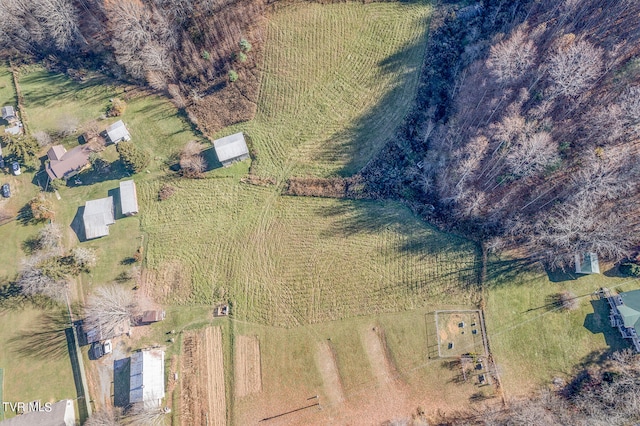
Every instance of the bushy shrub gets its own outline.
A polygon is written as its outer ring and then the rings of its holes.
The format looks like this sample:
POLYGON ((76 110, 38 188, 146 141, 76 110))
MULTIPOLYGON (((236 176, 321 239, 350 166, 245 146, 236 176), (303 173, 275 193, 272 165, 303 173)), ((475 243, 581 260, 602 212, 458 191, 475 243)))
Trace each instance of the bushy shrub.
POLYGON ((232 70, 230 70, 228 74, 229 80, 230 82, 234 82, 238 80, 238 75, 236 71, 232 70))
POLYGON ((175 193, 176 189, 172 186, 168 184, 163 184, 158 193, 158 197, 159 201, 163 201, 166 200, 171 197, 175 193))
POLYGON ((150 155, 145 150, 138 148, 135 144, 130 141, 123 141, 117 144, 117 150, 120 156, 120 158, 126 169, 133 173, 137 173, 143 170, 150 162, 150 155))
POLYGON ((640 267, 637 263, 629 262, 624 262, 626 263, 622 263, 619 267, 619 271, 623 274, 628 276, 639 277, 640 275, 640 267))
POLYGON ((115 98, 111 100, 111 104, 108 108, 107 111, 107 115, 113 117, 121 116, 125 111, 126 109, 126 102, 118 98, 115 98))
POLYGON ((243 52, 247 52, 251 51, 252 46, 250 42, 244 38, 239 41, 240 48, 243 52))

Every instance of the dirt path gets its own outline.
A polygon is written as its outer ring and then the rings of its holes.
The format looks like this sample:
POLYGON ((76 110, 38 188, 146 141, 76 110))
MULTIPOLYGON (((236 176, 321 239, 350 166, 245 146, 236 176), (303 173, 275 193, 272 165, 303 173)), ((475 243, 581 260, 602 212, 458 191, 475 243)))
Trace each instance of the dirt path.
POLYGON ((322 342, 318 347, 316 354, 316 361, 322 377, 324 390, 327 397, 332 405, 340 403, 344 401, 344 393, 342 384, 334 354, 329 342, 322 342))
POLYGON ((374 375, 380 384, 385 385, 392 385, 395 380, 396 374, 395 368, 389 359, 387 354, 386 343, 384 339, 383 331, 377 327, 369 327, 364 333, 362 337, 363 341, 374 375))
POLYGON ((255 336, 236 336, 235 341, 235 361, 234 359, 235 392, 237 397, 243 397, 252 394, 260 393, 262 390, 261 365, 260 350, 258 338, 255 336))
POLYGON ((187 426, 226 426, 226 401, 223 362, 222 335, 221 327, 211 327, 201 330, 185 333, 183 345, 182 368, 181 417, 181 424, 187 426))

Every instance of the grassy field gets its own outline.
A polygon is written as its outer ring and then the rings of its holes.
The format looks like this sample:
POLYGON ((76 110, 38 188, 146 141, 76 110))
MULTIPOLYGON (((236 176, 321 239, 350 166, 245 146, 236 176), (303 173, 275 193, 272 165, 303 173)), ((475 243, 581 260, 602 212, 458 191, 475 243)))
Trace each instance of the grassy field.
POLYGON ((401 313, 373 315, 352 319, 298 327, 288 330, 233 321, 234 335, 257 336, 260 343, 263 390, 260 394, 235 399, 236 424, 253 424, 264 418, 308 405, 307 398, 318 395, 323 410, 310 409, 275 420, 273 424, 321 424, 334 423, 347 424, 354 420, 366 418, 372 424, 379 418, 407 415, 419 406, 432 414, 437 407, 451 409, 468 404, 474 394, 487 392, 486 397, 491 397, 491 390, 459 381, 460 370, 442 359, 428 359, 427 347, 426 315, 436 307, 401 313), (317 348, 328 341, 334 354, 344 401, 338 402, 332 401, 317 362, 317 348), (374 327, 384 334, 392 380, 386 383, 379 381, 380 375, 365 336, 374 327))
MULTIPOLYGON (((24 309, 0 312, 0 321, 3 325, 0 330, 0 366, 4 371, 4 400, 13 402, 39 400, 43 402, 55 402, 63 398, 75 399, 76 393, 70 361, 67 350, 64 325, 59 324, 62 318, 58 312, 49 312, 27 306, 24 309)), ((6 417, 12 417, 13 413, 6 411, 6 417)))
POLYGON ((610 327, 608 319, 608 308, 604 303, 591 300, 590 294, 603 286, 620 291, 640 288, 640 280, 602 275, 582 276, 568 275, 564 277, 552 276, 552 282, 544 270, 533 270, 522 268, 521 272, 504 274, 490 282, 487 304, 487 325, 491 348, 498 366, 504 387, 508 395, 523 395, 557 377, 566 379, 580 367, 596 360, 610 351, 628 347, 628 343, 621 338, 617 330, 610 327), (553 296, 564 290, 569 290, 579 297, 580 305, 577 310, 569 312, 559 310, 553 303, 553 296))
POLYGON ((240 184, 235 179, 206 179, 193 181, 181 180, 173 182, 178 191, 169 201, 157 201, 158 184, 150 182, 138 186, 144 213, 141 218, 143 231, 149 236, 147 266, 155 274, 151 279, 161 300, 170 303, 211 303, 228 299, 232 301, 234 315, 241 319, 285 326, 319 322, 370 313, 406 310, 436 302, 471 302, 476 275, 474 246, 461 239, 436 231, 412 215, 409 210, 394 202, 373 202, 310 198, 281 197, 277 189, 240 184))
POLYGON ((426 44, 427 21, 432 9, 428 1, 409 2, 383 2, 364 5, 354 2, 325 5, 314 3, 299 3, 276 9, 269 22, 262 83, 257 114, 254 120, 224 130, 220 136, 242 130, 248 134, 257 153, 256 172, 277 177, 292 175, 347 175, 358 171, 381 147, 391 137, 411 105, 426 44))

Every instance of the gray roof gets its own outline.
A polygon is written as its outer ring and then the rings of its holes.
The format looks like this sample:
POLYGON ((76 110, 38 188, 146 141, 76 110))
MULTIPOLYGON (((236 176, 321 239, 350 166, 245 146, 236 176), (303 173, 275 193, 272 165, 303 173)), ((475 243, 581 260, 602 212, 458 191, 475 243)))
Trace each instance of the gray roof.
POLYGON ((73 400, 63 400, 51 405, 51 410, 47 413, 44 401, 41 404, 41 411, 32 411, 12 418, 1 422, 0 425, 5 426, 75 426, 76 422, 74 404, 73 400))
POLYGON ((217 155, 220 162, 224 162, 248 155, 249 152, 242 132, 238 133, 221 138, 214 141, 214 147, 217 155))
POLYGON ((164 351, 161 349, 145 349, 131 354, 130 379, 130 394, 129 403, 145 402, 160 405, 162 399, 165 395, 164 376, 164 351))
POLYGON ((581 256, 580 254, 575 254, 575 272, 582 274, 591 274, 600 273, 598 257, 596 253, 585 253, 581 256))
POLYGON ((137 198, 137 193, 135 183, 133 180, 129 180, 120 182, 120 198, 121 204, 122 214, 125 215, 137 214, 139 210, 137 198))
POLYGON ((108 226, 115 223, 113 197, 109 196, 110 197, 94 200, 86 201, 83 217, 86 239, 91 239, 109 235, 109 230, 108 226))
POLYGON ((130 141, 131 137, 123 121, 120 120, 107 127, 106 131, 111 142, 116 143, 123 141, 130 141))
POLYGON ((14 106, 4 106, 1 111, 2 113, 2 118, 4 119, 11 118, 15 118, 15 111, 13 107, 14 106))

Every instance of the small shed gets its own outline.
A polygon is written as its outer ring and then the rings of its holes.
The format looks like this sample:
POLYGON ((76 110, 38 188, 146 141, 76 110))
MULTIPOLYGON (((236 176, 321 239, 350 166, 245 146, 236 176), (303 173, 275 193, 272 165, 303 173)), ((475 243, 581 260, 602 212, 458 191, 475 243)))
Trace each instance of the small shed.
POLYGON ((38 404, 36 403, 27 404, 25 408, 27 411, 23 414, 1 422, 0 425, 6 426, 76 426, 76 420, 74 404, 74 400, 69 399, 67 400, 62 400, 51 405, 49 410, 43 403, 38 404))
POLYGON ((598 257, 596 253, 575 254, 575 272, 579 274, 598 274, 600 273, 598 257))
POLYGON ((137 196, 136 186, 134 180, 128 180, 126 181, 120 182, 120 199, 122 214, 126 216, 131 216, 136 215, 139 211, 137 196))
POLYGON ((249 153, 243 133, 241 132, 221 138, 214 141, 214 148, 219 161, 226 167, 235 162, 244 160, 249 158, 249 153))
POLYGON ((112 143, 116 144, 122 141, 130 141, 131 137, 123 121, 120 120, 107 127, 106 132, 109 139, 112 143))
POLYGON ((5 128, 5 133, 7 133, 13 135, 18 135, 22 133, 23 131, 23 127, 21 122, 16 123, 10 127, 5 128))
POLYGON ((161 321, 165 319, 166 313, 165 311, 159 310, 150 310, 148 311, 144 311, 140 321, 141 321, 142 324, 149 324, 161 321))
POLYGON ((133 353, 131 357, 130 370, 130 387, 129 402, 132 404, 142 402, 159 408, 165 395, 164 372, 164 350, 157 348, 152 349, 144 349, 133 353))
POLYGON ((85 237, 87 240, 101 237, 109 234, 109 225, 115 224, 113 196, 100 199, 87 201, 85 205, 85 209, 83 215, 83 219, 85 231, 85 237))
POLYGON ((1 108, 2 118, 10 123, 11 123, 17 120, 17 117, 13 106, 5 106, 1 108))
POLYGON ((108 330, 103 329, 103 327, 98 324, 97 326, 89 328, 83 324, 82 329, 84 336, 84 340, 81 344, 90 344, 124 335, 131 335, 131 325, 129 319, 125 319, 115 325, 112 329, 108 330))

